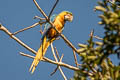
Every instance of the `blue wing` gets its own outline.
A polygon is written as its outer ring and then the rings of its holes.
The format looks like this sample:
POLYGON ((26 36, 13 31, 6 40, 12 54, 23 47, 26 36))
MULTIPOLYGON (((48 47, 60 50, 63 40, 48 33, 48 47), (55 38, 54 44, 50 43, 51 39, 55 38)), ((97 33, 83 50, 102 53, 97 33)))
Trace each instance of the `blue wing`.
MULTIPOLYGON (((42 38, 43 41, 44 36, 45 36, 47 31, 51 26, 49 23, 46 23, 44 27, 44 31, 43 29, 44 34, 42 38)), ((57 14, 55 14, 51 16, 50 19, 51 22, 54 22, 55 18, 56 18, 57 14)))
MULTIPOLYGON (((52 26, 48 23, 46 23, 44 29, 46 31, 52 26)), ((58 14, 55 14, 50 17, 50 21, 53 22, 55 19, 57 15, 58 14)))

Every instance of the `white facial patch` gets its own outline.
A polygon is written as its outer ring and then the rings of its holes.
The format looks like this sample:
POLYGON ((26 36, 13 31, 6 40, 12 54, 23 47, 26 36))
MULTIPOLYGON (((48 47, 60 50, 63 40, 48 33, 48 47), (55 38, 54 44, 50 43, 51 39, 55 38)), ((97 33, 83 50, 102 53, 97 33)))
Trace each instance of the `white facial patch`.
POLYGON ((65 14, 65 19, 66 21, 70 21, 70 23, 73 19, 73 16, 69 14, 67 14, 66 16, 65 14))

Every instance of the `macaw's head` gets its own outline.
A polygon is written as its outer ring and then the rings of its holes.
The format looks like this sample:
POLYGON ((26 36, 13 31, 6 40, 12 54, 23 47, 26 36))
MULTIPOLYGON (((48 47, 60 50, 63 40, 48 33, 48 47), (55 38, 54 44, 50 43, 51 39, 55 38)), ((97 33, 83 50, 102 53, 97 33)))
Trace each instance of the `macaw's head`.
POLYGON ((62 16, 64 16, 64 20, 67 21, 72 22, 73 18, 73 16, 71 12, 68 11, 64 11, 59 14, 62 16))

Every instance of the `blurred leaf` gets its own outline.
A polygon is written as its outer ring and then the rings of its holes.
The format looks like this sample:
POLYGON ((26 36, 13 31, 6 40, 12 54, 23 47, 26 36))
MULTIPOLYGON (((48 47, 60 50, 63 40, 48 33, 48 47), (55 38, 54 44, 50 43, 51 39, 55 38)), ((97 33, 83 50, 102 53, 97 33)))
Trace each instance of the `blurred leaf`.
POLYGON ((87 59, 95 60, 96 58, 96 56, 88 56, 87 59))
POLYGON ((82 48, 86 48, 87 46, 87 45, 79 43, 78 46, 82 48))
POLYGON ((96 6, 95 9, 96 10, 106 12, 106 9, 104 7, 100 6, 96 6))

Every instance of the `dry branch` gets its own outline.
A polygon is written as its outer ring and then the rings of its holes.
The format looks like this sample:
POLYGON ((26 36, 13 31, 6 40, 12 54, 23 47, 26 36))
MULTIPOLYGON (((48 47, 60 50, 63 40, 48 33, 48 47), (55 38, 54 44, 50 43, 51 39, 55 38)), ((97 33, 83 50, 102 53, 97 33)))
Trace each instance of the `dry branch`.
POLYGON ((60 59, 56 46, 55 49, 58 60, 60 60, 60 59))
POLYGON ((73 51, 74 58, 75 62, 77 68, 78 66, 78 64, 76 55, 74 49, 73 51))

